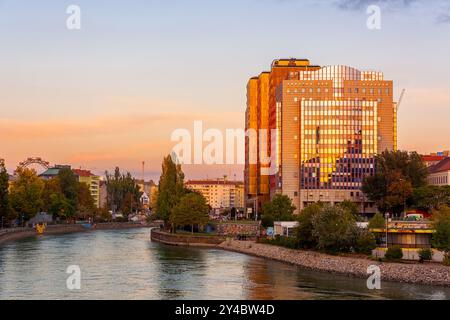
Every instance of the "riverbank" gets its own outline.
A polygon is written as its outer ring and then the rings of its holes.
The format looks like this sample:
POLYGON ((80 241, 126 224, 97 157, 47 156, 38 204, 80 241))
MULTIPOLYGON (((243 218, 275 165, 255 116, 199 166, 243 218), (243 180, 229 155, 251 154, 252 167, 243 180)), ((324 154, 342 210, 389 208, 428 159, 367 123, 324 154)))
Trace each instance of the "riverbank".
MULTIPOLYGON (((48 225, 43 236, 47 235, 68 234, 68 233, 85 232, 99 230, 107 230, 122 229, 137 228, 148 227, 151 225, 143 225, 139 223, 126 222, 120 223, 97 223, 95 229, 85 229, 82 225, 76 224, 52 225, 48 225)), ((36 231, 31 228, 16 228, 12 229, 6 229, 0 230, 0 245, 4 244, 4 243, 30 237, 37 236, 36 231)))
POLYGON ((380 267, 382 281, 391 281, 416 284, 446 286, 450 287, 450 268, 437 263, 425 263, 421 264, 413 263, 381 263, 368 258, 341 256, 334 256, 312 251, 298 250, 290 249, 267 244, 263 244, 254 242, 240 241, 229 239, 218 246, 223 249, 289 263, 312 270, 343 274, 360 278, 368 278, 367 268, 371 265, 376 265, 380 267))

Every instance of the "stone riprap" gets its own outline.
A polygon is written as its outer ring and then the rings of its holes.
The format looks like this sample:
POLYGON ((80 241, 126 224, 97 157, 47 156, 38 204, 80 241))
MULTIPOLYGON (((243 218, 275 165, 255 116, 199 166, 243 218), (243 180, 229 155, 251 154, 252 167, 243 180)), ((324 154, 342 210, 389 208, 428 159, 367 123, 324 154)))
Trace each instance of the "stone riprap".
POLYGON ((376 265, 380 267, 381 273, 381 280, 418 284, 450 286, 450 268, 441 264, 435 263, 396 263, 380 262, 363 257, 335 256, 313 251, 297 250, 266 244, 247 241, 240 241, 228 239, 219 246, 223 249, 252 255, 289 263, 313 270, 343 274, 367 279, 370 274, 367 272, 369 265, 376 265))

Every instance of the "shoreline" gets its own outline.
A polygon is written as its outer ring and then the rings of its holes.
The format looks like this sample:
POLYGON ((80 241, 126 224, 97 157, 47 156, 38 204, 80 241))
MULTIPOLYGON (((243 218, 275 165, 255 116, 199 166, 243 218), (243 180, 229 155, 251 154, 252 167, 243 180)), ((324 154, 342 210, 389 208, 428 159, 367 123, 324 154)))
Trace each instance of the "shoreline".
POLYGON ((53 225, 49 225, 46 229, 43 235, 37 235, 35 230, 31 228, 11 230, 8 229, 0 230, 0 246, 6 243, 22 239, 40 236, 51 235, 55 235, 86 232, 100 230, 113 230, 120 229, 143 228, 150 227, 153 225, 149 224, 143 225, 139 223, 121 222, 112 222, 110 223, 97 223, 95 229, 86 229, 81 225, 73 224, 53 225), (8 230, 6 232, 3 230, 8 230))
POLYGON ((365 279, 371 275, 367 272, 367 268, 371 265, 379 266, 381 271, 381 281, 389 281, 421 285, 441 286, 450 287, 450 268, 443 265, 434 263, 412 264, 403 263, 379 262, 368 258, 339 256, 335 256, 313 251, 299 250, 285 248, 272 245, 253 242, 233 240, 227 240, 216 247, 226 250, 268 259, 288 263, 311 270, 338 274, 365 279))

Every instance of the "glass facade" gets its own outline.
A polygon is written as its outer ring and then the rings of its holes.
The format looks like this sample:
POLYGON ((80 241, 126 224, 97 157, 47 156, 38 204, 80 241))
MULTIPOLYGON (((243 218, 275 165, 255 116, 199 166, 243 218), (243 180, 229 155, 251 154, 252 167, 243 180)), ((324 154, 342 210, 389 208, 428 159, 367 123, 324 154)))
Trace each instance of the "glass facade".
POLYGON ((372 101, 301 101, 301 152, 300 185, 301 189, 361 189, 362 179, 366 176, 374 173, 374 157, 377 151, 377 103, 372 101))

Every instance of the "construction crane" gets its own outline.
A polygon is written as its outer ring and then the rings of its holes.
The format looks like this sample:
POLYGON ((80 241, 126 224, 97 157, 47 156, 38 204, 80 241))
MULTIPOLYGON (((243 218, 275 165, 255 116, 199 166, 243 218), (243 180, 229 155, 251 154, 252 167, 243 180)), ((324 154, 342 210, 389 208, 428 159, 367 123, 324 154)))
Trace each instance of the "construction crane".
POLYGON ((401 93, 400 97, 397 103, 396 104, 396 111, 398 112, 402 101, 404 97, 404 95, 406 91, 406 89, 403 89, 401 93))

